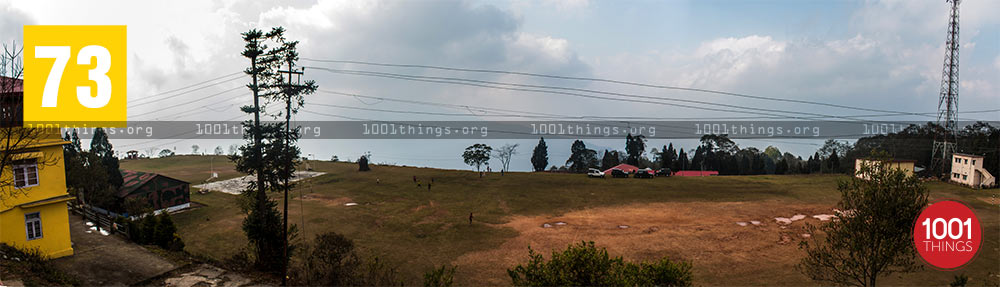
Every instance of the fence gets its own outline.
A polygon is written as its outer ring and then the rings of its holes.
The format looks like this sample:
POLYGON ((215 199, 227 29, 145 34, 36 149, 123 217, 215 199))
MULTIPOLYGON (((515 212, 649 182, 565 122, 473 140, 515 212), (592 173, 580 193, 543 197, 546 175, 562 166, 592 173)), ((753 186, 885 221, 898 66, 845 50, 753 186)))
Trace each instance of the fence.
POLYGON ((80 205, 80 206, 67 202, 69 210, 78 215, 82 216, 87 220, 96 224, 103 229, 107 229, 114 233, 120 233, 128 239, 128 229, 126 225, 120 224, 115 224, 115 220, 111 215, 80 205))

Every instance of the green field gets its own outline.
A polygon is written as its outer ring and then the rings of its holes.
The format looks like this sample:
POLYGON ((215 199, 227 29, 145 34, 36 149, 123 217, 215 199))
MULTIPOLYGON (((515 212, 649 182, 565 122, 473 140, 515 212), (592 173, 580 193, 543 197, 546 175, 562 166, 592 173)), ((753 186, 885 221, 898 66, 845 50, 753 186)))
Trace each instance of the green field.
MULTIPOLYGON (((503 272, 511 263, 526 259, 529 244, 537 250, 562 247, 577 240, 591 240, 628 259, 649 259, 664 256, 693 261, 697 285, 800 285, 811 282, 792 268, 803 253, 783 239, 802 229, 800 222, 786 228, 775 225, 772 216, 829 212, 839 199, 835 182, 847 176, 822 175, 689 177, 645 179, 593 179, 577 174, 534 173, 494 173, 480 179, 476 172, 405 167, 375 166, 371 172, 357 172, 354 164, 310 161, 312 167, 327 174, 301 182, 290 196, 290 222, 299 225, 302 239, 327 231, 337 231, 355 240, 356 245, 397 265, 410 283, 418 284, 421 274, 439 264, 459 264, 456 280, 461 284, 502 284, 508 281, 503 272), (541 229, 542 221, 573 220, 566 229, 541 229), (732 220, 746 218, 765 222, 761 227, 738 227, 732 220), (614 229, 614 222, 634 220, 634 231, 614 229), (429 192, 425 185, 432 177, 435 183, 429 192), (412 181, 415 175, 422 181, 421 189, 412 181), (468 224, 469 213, 474 213, 474 224, 468 224), (346 202, 356 202, 359 206, 345 207, 346 202)), ((931 181, 932 199, 950 198, 963 200, 974 207, 985 229, 984 243, 976 260, 962 271, 944 272, 926 268, 923 272, 889 276, 884 283, 914 285, 947 285, 955 274, 967 273, 975 286, 1000 280, 1000 208, 987 202, 997 195, 997 190, 975 190, 931 181)), ((201 206, 174 216, 188 252, 220 260, 231 256, 247 243, 240 228, 243 216, 238 207, 238 196, 220 193, 201 194, 193 191, 191 198, 201 206)), ((121 168, 160 173, 197 183, 209 176, 210 156, 185 156, 169 158, 122 161, 121 168)), ((214 157, 215 169, 223 179, 238 176, 224 157, 214 157)))

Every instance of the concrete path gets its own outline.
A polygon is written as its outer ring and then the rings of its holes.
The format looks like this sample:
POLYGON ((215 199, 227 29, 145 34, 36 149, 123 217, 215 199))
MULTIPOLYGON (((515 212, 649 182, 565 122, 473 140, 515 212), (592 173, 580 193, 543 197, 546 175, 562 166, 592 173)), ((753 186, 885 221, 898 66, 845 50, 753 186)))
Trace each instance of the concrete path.
POLYGON ((103 236, 100 232, 92 231, 83 218, 79 216, 70 214, 70 221, 71 236, 74 246, 74 255, 52 260, 53 266, 78 278, 83 286, 119 286, 132 285, 163 274, 176 268, 177 266, 139 245, 129 242, 117 235, 103 236))
POLYGON ((162 286, 173 287, 234 287, 245 286, 255 284, 251 280, 239 274, 233 273, 217 267, 206 264, 199 264, 201 265, 190 266, 177 271, 163 280, 162 286))

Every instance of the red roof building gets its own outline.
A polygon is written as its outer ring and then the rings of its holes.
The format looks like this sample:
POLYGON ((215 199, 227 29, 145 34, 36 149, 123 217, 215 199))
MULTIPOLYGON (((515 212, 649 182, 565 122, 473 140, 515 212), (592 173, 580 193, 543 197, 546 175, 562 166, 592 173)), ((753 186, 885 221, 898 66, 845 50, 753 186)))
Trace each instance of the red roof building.
POLYGON ((22 126, 22 113, 23 109, 22 105, 23 91, 23 80, 15 78, 0 76, 0 126, 22 126))
POLYGON ((719 171, 711 171, 689 170, 681 170, 683 171, 678 171, 673 173, 673 176, 715 176, 719 175, 719 171))
POLYGON ((627 173, 633 173, 640 169, 639 168, 635 166, 627 164, 620 164, 615 166, 604 171, 605 174, 610 174, 612 170, 616 168, 621 170, 627 173))
POLYGON ((123 184, 117 195, 123 204, 127 200, 131 199, 136 200, 144 206, 154 211, 158 211, 165 210, 169 212, 190 207, 190 196, 189 183, 159 174, 125 170, 121 170, 123 180, 123 184))
POLYGON ((0 91, 0 93, 18 93, 23 92, 23 80, 15 78, 6 77, 4 76, 0 76, 0 87, 3 87, 8 90, 0 91))

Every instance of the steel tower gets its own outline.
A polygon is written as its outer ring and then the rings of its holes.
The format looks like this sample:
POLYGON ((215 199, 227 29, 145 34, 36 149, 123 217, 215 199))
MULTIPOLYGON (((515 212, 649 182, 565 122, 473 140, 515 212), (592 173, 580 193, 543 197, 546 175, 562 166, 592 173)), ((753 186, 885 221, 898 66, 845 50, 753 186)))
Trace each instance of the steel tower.
POLYGON ((937 172, 947 172, 942 169, 949 163, 952 154, 955 150, 957 139, 956 135, 958 130, 957 123, 959 80, 959 5, 961 0, 946 0, 951 4, 951 9, 947 34, 945 55, 944 59, 940 95, 938 109, 937 124, 943 129, 943 133, 937 133, 933 144, 932 161, 933 168, 937 172))

